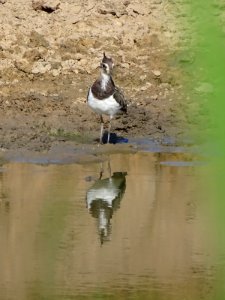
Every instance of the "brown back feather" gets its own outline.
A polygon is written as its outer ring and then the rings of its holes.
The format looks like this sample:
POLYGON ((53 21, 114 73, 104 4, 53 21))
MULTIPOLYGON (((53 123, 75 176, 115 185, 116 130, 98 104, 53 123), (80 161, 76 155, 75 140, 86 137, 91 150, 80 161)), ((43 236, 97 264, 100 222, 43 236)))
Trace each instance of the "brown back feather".
POLYGON ((114 97, 117 102, 118 102, 121 107, 121 111, 128 113, 127 112, 127 103, 123 93, 122 92, 118 87, 115 87, 114 97))

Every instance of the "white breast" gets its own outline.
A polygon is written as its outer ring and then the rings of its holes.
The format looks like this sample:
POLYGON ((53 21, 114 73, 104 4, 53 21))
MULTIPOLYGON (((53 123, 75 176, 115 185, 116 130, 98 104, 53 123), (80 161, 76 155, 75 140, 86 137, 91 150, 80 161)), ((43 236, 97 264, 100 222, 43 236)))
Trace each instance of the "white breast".
POLYGON ((95 189, 94 188, 87 191, 87 205, 89 210, 92 202, 96 200, 101 200, 107 203, 108 207, 112 207, 112 203, 118 195, 120 191, 117 187, 115 187, 112 185, 108 184, 108 186, 103 187, 95 189))
POLYGON ((120 106, 114 98, 113 95, 105 99, 101 100, 100 100, 95 97, 90 88, 88 95, 88 104, 96 113, 100 114, 104 114, 108 115, 112 117, 119 112, 120 108, 120 106))
POLYGON ((104 90, 106 90, 107 85, 110 79, 109 75, 102 73, 101 76, 102 77, 101 84, 101 88, 104 90))

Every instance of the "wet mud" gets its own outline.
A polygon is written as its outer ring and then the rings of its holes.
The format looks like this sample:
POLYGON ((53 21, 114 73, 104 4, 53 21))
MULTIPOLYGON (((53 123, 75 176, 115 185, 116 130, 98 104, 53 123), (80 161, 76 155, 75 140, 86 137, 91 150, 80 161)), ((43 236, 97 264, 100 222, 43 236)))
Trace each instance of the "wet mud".
MULTIPOLYGON (((54 1, 14 1, 8 0, 0 3, 0 24, 4 29, 1 34, 0 45, 1 66, 0 71, 0 147, 3 151, 12 150, 45 152, 56 146, 69 145, 72 141, 75 145, 94 144, 99 135, 100 126, 98 116, 87 107, 86 98, 88 89, 98 75, 98 66, 104 51, 115 60, 114 81, 123 90, 129 104, 127 115, 118 116, 113 120, 112 131, 118 135, 130 139, 138 137, 152 138, 159 141, 169 137, 178 139, 189 132, 190 127, 194 124, 194 117, 203 114, 200 108, 183 89, 183 81, 187 75, 182 69, 182 64, 191 62, 191 55, 186 49, 191 37, 187 34, 186 15, 181 13, 184 5, 177 1, 171 4, 160 1, 114 1, 113 5, 106 1, 81 1, 79 5, 70 0, 54 1)), ((105 117, 106 128, 108 121, 105 117)))

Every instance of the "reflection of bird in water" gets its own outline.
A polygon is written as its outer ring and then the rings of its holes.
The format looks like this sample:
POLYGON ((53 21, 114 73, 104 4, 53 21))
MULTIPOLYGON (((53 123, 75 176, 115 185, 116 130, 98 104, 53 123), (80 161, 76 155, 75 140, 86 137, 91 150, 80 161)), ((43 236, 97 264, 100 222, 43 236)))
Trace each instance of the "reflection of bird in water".
POLYGON ((114 211, 119 208, 119 205, 125 191, 126 185, 126 180, 125 176, 128 174, 125 172, 114 172, 113 175, 108 178, 103 179, 99 179, 91 186, 87 192, 87 196, 86 199, 88 208, 93 217, 98 218, 98 228, 101 244, 105 241, 109 240, 109 238, 111 231, 111 227, 110 220, 112 217, 114 211))

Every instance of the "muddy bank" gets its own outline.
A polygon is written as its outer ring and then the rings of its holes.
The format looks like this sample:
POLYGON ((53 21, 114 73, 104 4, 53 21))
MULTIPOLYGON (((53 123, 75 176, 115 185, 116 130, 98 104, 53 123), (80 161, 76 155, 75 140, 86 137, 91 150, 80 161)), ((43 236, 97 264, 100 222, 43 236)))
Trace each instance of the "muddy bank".
POLYGON ((86 106, 86 97, 88 89, 98 74, 97 67, 104 51, 115 59, 114 81, 123 89, 129 103, 128 114, 116 117, 113 123, 113 131, 128 138, 144 136, 162 140, 166 137, 179 137, 186 133, 193 122, 189 109, 191 104, 193 115, 201 113, 198 105, 192 105, 192 100, 183 90, 183 80, 184 76, 180 63, 189 61, 189 56, 184 50, 189 40, 185 24, 186 16, 179 1, 170 4, 160 0, 142 1, 109 1, 82 1, 77 4, 72 1, 45 1, 7 0, 1 2, 0 19, 1 32, 0 49, 1 64, 0 71, 0 120, 0 148, 5 149, 24 149, 40 151, 49 149, 56 144, 64 144, 70 142, 92 144, 99 134, 99 122, 97 116, 86 106))
POLYGON ((185 166, 191 166, 207 164, 208 160, 206 156, 202 152, 200 147, 193 145, 175 145, 173 141, 156 142, 154 139, 149 139, 143 138, 131 138, 128 143, 108 144, 102 145, 90 143, 86 144, 77 143, 73 141, 68 141, 59 143, 52 143, 51 148, 40 151, 32 150, 26 148, 14 149, 0 149, 0 166, 4 166, 8 162, 38 164, 42 165, 57 164, 83 164, 83 165, 95 163, 101 163, 109 160, 112 155, 117 154, 134 154, 141 153, 144 155, 148 155, 148 153, 153 153, 163 162, 165 156, 170 155, 171 159, 167 164, 173 166, 173 165, 182 167, 185 166))

